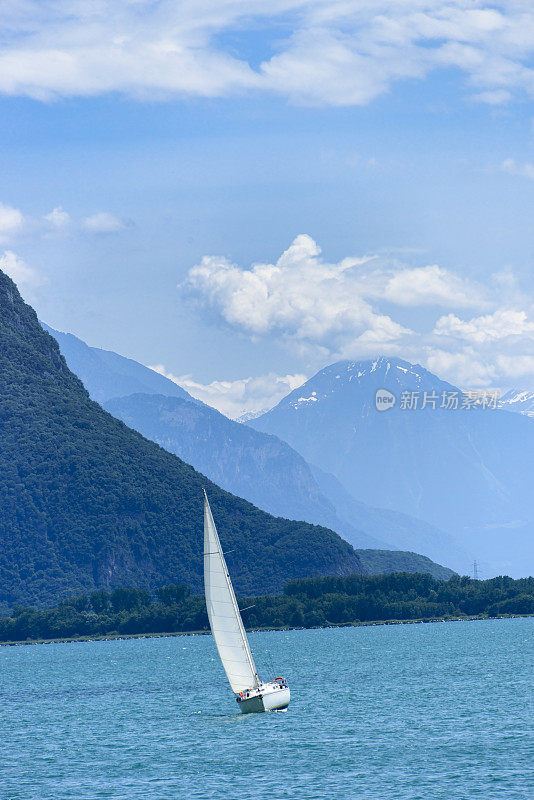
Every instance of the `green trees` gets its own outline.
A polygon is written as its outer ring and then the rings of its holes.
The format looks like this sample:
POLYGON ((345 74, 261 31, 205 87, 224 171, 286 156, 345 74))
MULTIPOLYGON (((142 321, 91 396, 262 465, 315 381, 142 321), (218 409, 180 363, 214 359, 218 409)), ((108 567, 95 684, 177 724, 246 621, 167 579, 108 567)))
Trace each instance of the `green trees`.
POLYGON ((161 603, 165 605, 170 605, 183 602, 190 594, 190 588, 182 584, 177 586, 169 586, 158 588, 156 591, 156 596, 161 603))
MULTIPOLYGON (((448 581, 436 580, 427 575, 409 573, 397 573, 388 575, 309 579, 293 581, 286 586, 282 594, 240 599, 245 627, 309 627, 389 620, 427 619, 477 615, 534 614, 534 578, 514 580, 505 576, 481 582, 465 577, 448 581)), ((192 595, 186 585, 169 585, 158 589, 153 599, 145 589, 119 588, 111 592, 99 591, 65 600, 54 609, 42 611, 25 608, 16 608, 9 617, 0 618, 0 641, 10 641, 104 635, 111 633, 126 634, 165 633, 209 630, 203 595, 192 595)))
MULTIPOLYGON (((362 570, 353 548, 334 533, 323 528, 271 516, 214 485, 187 464, 130 429, 92 402, 81 382, 68 369, 55 340, 40 327, 34 311, 23 302, 13 282, 0 271, 0 614, 19 602, 50 606, 67 597, 127 586, 154 592, 160 585, 182 583, 199 592, 202 582, 202 486, 207 489, 221 537, 231 554, 228 562, 238 591, 252 594, 279 590, 287 580, 308 575, 343 574, 362 570)), ((123 595, 115 601, 120 604, 131 602, 123 595)))

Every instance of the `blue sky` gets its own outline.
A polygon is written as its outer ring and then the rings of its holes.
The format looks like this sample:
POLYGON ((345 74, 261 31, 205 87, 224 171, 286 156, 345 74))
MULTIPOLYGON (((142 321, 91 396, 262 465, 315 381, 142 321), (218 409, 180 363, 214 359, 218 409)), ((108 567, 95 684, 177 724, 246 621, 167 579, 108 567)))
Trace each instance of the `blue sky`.
POLYGON ((342 2, 307 1, 188 3, 59 1, 4 5, 0 59, 0 266, 13 276, 44 322, 174 375, 189 389, 231 414, 267 406, 311 373, 334 360, 388 353, 415 360, 464 387, 534 387, 534 282, 533 277, 534 119, 534 12, 526 2, 497 3, 417 0, 342 2))

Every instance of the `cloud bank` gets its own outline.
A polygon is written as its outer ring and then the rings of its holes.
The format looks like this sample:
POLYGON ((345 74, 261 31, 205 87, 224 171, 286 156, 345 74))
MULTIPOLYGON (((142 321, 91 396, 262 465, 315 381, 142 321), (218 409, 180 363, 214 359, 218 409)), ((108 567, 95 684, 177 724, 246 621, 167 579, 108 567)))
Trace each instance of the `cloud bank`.
POLYGON ((213 310, 217 311, 227 324, 252 336, 271 334, 300 345, 306 351, 310 346, 326 355, 334 349, 342 351, 347 340, 373 350, 379 349, 411 332, 386 315, 378 313, 366 299, 356 268, 369 259, 347 258, 335 264, 323 261, 319 247, 310 236, 303 234, 298 236, 275 264, 258 263, 245 270, 223 258, 205 257, 200 264, 190 270, 183 288, 194 294, 213 310))
POLYGON ((517 281, 509 269, 495 276, 489 287, 483 287, 438 265, 415 267, 389 262, 380 256, 347 257, 334 264, 325 260, 318 245, 309 235, 298 235, 275 263, 256 263, 244 268, 221 257, 207 256, 190 270, 180 288, 221 325, 253 340, 269 339, 284 345, 306 361, 311 371, 339 359, 359 359, 379 354, 398 355, 422 363, 463 388, 508 386, 515 376, 534 385, 534 301, 518 291, 517 281), (405 322, 407 309, 413 322, 409 328, 405 322))
POLYGON ((82 225, 85 230, 91 233, 101 233, 105 234, 110 233, 115 233, 121 230, 125 227, 123 222, 117 217, 107 212, 98 212, 93 215, 87 217, 82 221, 82 225))
POLYGON ((246 92, 276 93, 298 103, 342 106, 363 105, 389 90, 396 81, 420 80, 437 70, 458 70, 465 78, 467 93, 481 102, 498 106, 516 96, 534 96, 534 7, 525 0, 497 0, 493 3, 469 0, 285 0, 250 0, 246 4, 239 0, 159 0, 101 0, 92 4, 79 0, 28 0, 2 4, 0 67, 0 92, 43 100, 118 92, 137 98, 154 100, 186 96, 217 97, 246 92), (257 35, 260 29, 272 54, 259 65, 253 64, 233 45, 225 44, 230 33, 257 35))
POLYGON ((176 376, 166 370, 165 365, 159 364, 149 367, 179 385, 196 398, 215 408, 230 418, 235 419, 248 412, 255 412, 259 410, 268 410, 291 391, 301 385, 308 377, 303 374, 285 375, 281 376, 271 373, 260 376, 243 378, 232 381, 215 381, 205 384, 193 379, 191 375, 176 376))
POLYGON ((44 216, 45 221, 54 229, 59 230, 64 230, 71 224, 71 216, 59 206, 56 207, 49 213, 44 216))
POLYGON ((4 243, 8 241, 14 236, 21 232, 24 222, 24 218, 21 211, 8 205, 0 203, 0 243, 4 243))
POLYGON ((12 251, 6 250, 0 257, 0 269, 6 274, 19 286, 31 288, 35 288, 43 283, 43 279, 36 270, 25 263, 25 261, 12 251))

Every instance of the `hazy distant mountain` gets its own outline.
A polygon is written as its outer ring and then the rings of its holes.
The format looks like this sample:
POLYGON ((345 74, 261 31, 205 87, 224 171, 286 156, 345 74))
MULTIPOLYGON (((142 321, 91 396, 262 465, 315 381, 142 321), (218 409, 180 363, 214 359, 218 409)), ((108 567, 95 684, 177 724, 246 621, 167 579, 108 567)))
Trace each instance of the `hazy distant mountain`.
POLYGON ((533 572, 534 494, 531 489, 534 476, 534 426, 529 418, 501 410, 441 408, 443 396, 450 398, 459 390, 421 367, 401 360, 381 358, 373 361, 341 362, 327 367, 281 401, 275 408, 249 423, 258 430, 278 435, 290 444, 310 462, 335 475, 349 493, 365 503, 415 516, 452 534, 466 550, 474 552, 488 574, 498 572, 519 575, 533 572), (378 412, 375 399, 377 390, 385 390, 395 397, 395 406, 378 412), (417 398, 417 408, 404 408, 412 397, 417 398), (423 410, 424 392, 427 392, 427 404, 423 410))
POLYGON ((186 399, 192 402, 201 402, 196 400, 177 384, 134 360, 122 356, 114 352, 90 346, 73 334, 59 332, 41 322, 42 327, 55 338, 71 370, 82 380, 92 399, 102 403, 112 398, 142 392, 148 394, 162 394, 186 399))
MULTIPOLYGON (((339 517, 344 521, 358 520, 367 534, 381 539, 387 548, 419 553, 429 557, 440 564, 445 564, 462 574, 470 574, 473 562, 473 555, 458 543, 455 537, 433 525, 418 518, 396 511, 373 507, 355 499, 332 473, 328 473, 311 464, 313 474, 321 491, 332 501, 339 517)), ((347 532, 342 534, 353 546, 358 547, 358 541, 347 532)))
MULTIPOLYGON (((297 452, 277 437, 259 432, 226 418, 214 409, 189 403, 180 399, 160 396, 135 395, 110 401, 103 405, 111 413, 141 433, 182 458, 227 490, 244 497, 270 513, 325 525, 339 533, 356 548, 372 548, 410 551, 423 554, 463 572, 468 571, 470 559, 458 546, 452 537, 425 522, 406 515, 374 508, 354 500, 334 477, 310 466, 297 452)), ((396 568, 401 569, 400 559, 396 568)))
POLYGON ((229 419, 214 409, 173 397, 137 394, 108 401, 103 405, 111 414, 181 458, 224 488, 276 515, 327 525, 335 530, 356 546, 385 548, 386 544, 378 534, 371 536, 358 528, 360 520, 356 517, 352 525, 338 516, 334 506, 320 490, 309 466, 304 459, 287 444, 277 437, 259 432, 229 419))
POLYGON ((269 409, 261 409, 263 410, 246 412, 234 419, 236 422, 245 423, 249 422, 249 421, 258 417, 265 413, 269 409))
POLYGON ((520 413, 534 418, 534 392, 517 390, 508 390, 500 399, 500 407, 506 410, 520 413))
POLYGON ((139 364, 116 354, 90 347, 71 335, 56 334, 70 368, 84 376, 85 385, 92 397, 97 398, 118 390, 122 383, 125 370, 128 378, 142 379, 151 388, 151 396, 145 392, 101 401, 104 407, 131 427, 182 458, 224 488, 274 514, 328 526, 348 540, 354 547, 408 550, 420 553, 462 572, 468 571, 470 560, 452 539, 434 526, 405 515, 373 508, 350 497, 334 477, 310 468, 305 459, 285 442, 229 419, 210 407, 191 398, 175 384, 139 364), (164 384, 154 384, 154 378, 162 380, 164 384), (153 390, 160 385, 163 389, 158 394, 153 390), (114 370, 116 365, 120 371, 115 378, 114 370), (99 368, 103 358, 105 369, 99 368), (176 390, 186 396, 176 396, 176 390))
POLYGON ((91 401, 80 380, 68 368, 55 340, 39 326, 35 312, 23 302, 14 283, 0 270, 0 607, 16 603, 52 603, 63 597, 101 587, 136 586, 152 590, 161 585, 184 582, 198 591, 202 585, 202 487, 206 487, 238 591, 244 594, 276 590, 295 577, 362 573, 360 562, 352 547, 331 531, 318 526, 276 518, 216 486, 189 465, 132 430, 91 401))

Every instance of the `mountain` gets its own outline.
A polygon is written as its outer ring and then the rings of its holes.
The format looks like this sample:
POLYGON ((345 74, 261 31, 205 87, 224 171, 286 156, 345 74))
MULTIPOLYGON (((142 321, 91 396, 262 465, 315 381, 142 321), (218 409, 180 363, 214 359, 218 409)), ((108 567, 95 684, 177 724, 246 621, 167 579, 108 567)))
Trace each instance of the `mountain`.
POLYGON ((277 435, 323 471, 332 473, 350 495, 367 504, 414 516, 447 532, 482 563, 485 574, 524 575, 533 571, 532 534, 534 527, 534 495, 530 489, 534 475, 534 427, 531 420, 521 415, 483 407, 464 408, 460 390, 421 367, 399 359, 380 358, 372 361, 342 362, 327 367, 281 401, 274 409, 248 423, 257 430, 277 435), (456 396, 459 408, 441 407, 444 396, 450 405, 456 396), (377 396, 388 401, 379 405, 387 410, 377 410, 377 396), (411 399, 417 399, 417 408, 408 408, 411 399))
MULTIPOLYGON (((388 548, 385 552, 395 550, 421 554, 420 558, 429 557, 437 563, 438 569, 446 569, 438 565, 445 564, 461 574, 469 574, 472 568, 473 556, 462 547, 452 535, 429 523, 410 515, 386 509, 376 508, 355 499, 332 473, 325 472, 314 465, 310 467, 320 489, 333 503, 340 518, 345 521, 357 520, 368 535, 379 539, 384 543, 380 546, 388 548)), ((408 571, 402 558, 402 552, 398 553, 392 571, 408 571)), ((341 534, 356 548, 360 547, 359 541, 347 531, 341 534)), ((439 577, 438 573, 433 573, 434 577, 439 577)))
POLYGON ((302 520, 329 527, 360 547, 385 547, 384 542, 357 529, 357 519, 352 525, 338 517, 334 506, 320 490, 309 466, 303 458, 278 437, 258 432, 245 425, 229 419, 214 409, 178 398, 159 395, 137 394, 104 402, 104 408, 127 425, 181 458, 224 488, 275 515, 302 520))
POLYGON ((508 390, 500 399, 499 405, 502 409, 523 414, 527 416, 534 417, 534 392, 517 390, 508 390))
POLYGON ((385 574, 394 572, 426 574, 430 574, 433 578, 441 580, 448 580, 455 574, 452 570, 435 563, 429 558, 412 552, 384 550, 356 550, 366 574, 371 575, 385 574))
POLYGON ((152 590, 161 585, 184 582, 197 591, 202 584, 202 486, 206 487, 238 592, 242 594, 279 590, 289 579, 310 575, 362 573, 361 563, 351 546, 326 528, 274 517, 223 490, 175 456, 125 426, 90 399, 81 381, 69 370, 54 338, 42 329, 33 310, 22 301, 14 283, 0 271, 0 572, 0 604, 5 608, 16 603, 50 604, 71 594, 126 585, 152 590))
MULTIPOLYGON (((229 419, 213 409, 176 398, 150 395, 134 395, 111 400, 103 405, 107 410, 126 424, 182 458, 219 485, 273 514, 323 525, 335 530, 356 548, 371 548, 412 551, 422 544, 422 553, 461 571, 469 568, 470 560, 466 554, 456 552, 458 548, 454 540, 435 527, 406 515, 370 507, 353 499, 333 476, 312 467, 293 449, 277 437, 259 432, 229 419)), ((395 562, 395 554, 390 554, 391 571, 401 571, 404 563, 402 556, 395 562)))
POLYGON ((40 325, 58 341, 60 350, 72 372, 78 376, 88 390, 92 399, 102 403, 112 398, 136 393, 159 394, 182 398, 195 403, 200 403, 174 382, 139 363, 114 352, 90 346, 72 334, 56 331, 41 321, 40 325))
POLYGON ((236 422, 245 423, 249 422, 249 421, 258 417, 265 413, 269 409, 261 409, 263 410, 246 412, 241 415, 235 419, 236 422))
MULTIPOLYGON (((312 467, 290 446, 278 438, 238 424, 206 405, 189 397, 176 396, 177 385, 163 378, 163 384, 149 384, 153 394, 141 393, 99 401, 108 411, 131 427, 189 463, 222 487, 275 515, 298 519, 332 528, 356 548, 372 548, 415 551, 462 572, 469 570, 472 559, 460 550, 452 538, 434 526, 403 514, 373 508, 352 498, 334 476, 312 467), (155 392, 155 388, 162 388, 162 394, 155 392)), ((45 326, 57 338, 69 367, 84 379, 85 386, 93 398, 101 398, 118 390, 125 370, 148 383, 161 377, 145 367, 117 354, 91 347, 70 334, 60 334, 45 326), (106 369, 99 368, 101 358, 106 358, 106 369)), ((391 565, 395 570, 395 558, 391 556, 391 565)), ((404 563, 399 556, 398 568, 404 563)))

